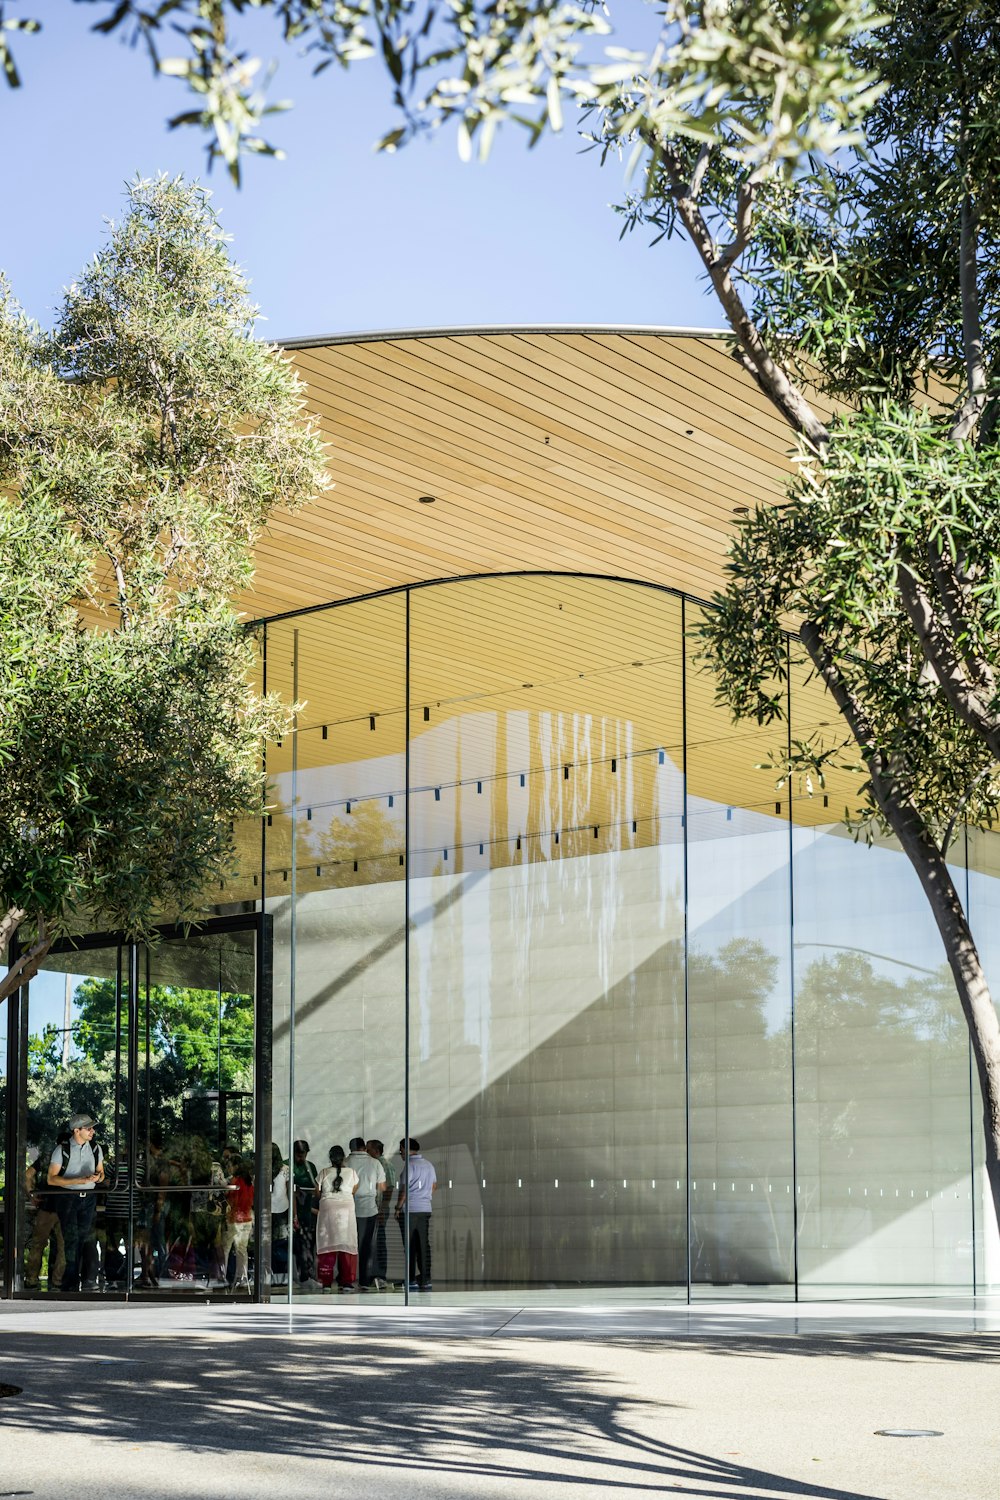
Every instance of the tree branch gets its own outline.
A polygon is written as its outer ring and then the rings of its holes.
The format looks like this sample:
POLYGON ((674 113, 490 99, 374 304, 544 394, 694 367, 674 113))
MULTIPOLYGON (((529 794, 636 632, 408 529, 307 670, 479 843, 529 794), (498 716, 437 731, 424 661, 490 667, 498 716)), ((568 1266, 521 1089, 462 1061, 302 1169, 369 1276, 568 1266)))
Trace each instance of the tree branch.
POLYGON ((959 272, 962 312, 962 333, 965 359, 967 395, 952 426, 950 435, 953 441, 963 441, 969 436, 979 419, 986 403, 987 382, 984 359, 978 284, 978 219, 971 193, 967 190, 963 197, 960 218, 960 243, 959 272))
POLYGON ((693 170, 691 179, 687 189, 687 195, 694 203, 698 200, 703 182, 711 158, 711 145, 706 142, 701 148, 693 170))
POLYGON ((946 828, 941 845, 941 856, 947 858, 947 852, 953 837, 958 817, 968 802, 977 785, 992 771, 993 767, 989 766, 984 768, 968 785, 965 792, 959 800, 946 828))
POLYGON ((717 259, 717 263, 722 270, 727 271, 732 267, 749 243, 751 232, 757 182, 752 177, 742 184, 739 191, 734 239, 717 259))
POLYGON ((699 206, 690 195, 677 151, 668 143, 660 143, 659 148, 678 214, 707 271, 717 298, 744 352, 754 367, 760 387, 796 432, 800 433, 818 451, 823 451, 830 435, 803 394, 771 357, 730 276, 728 266, 721 263, 710 231, 699 206))
POLYGON ((951 629, 956 651, 964 661, 967 669, 976 684, 992 702, 996 695, 996 681, 994 672, 984 657, 975 655, 970 647, 963 647, 962 642, 969 639, 970 598, 967 589, 941 551, 932 547, 928 547, 928 562, 932 578, 951 629))
POLYGON ((119 598, 119 611, 123 623, 127 623, 129 616, 129 608, 125 575, 121 561, 109 549, 108 556, 114 572, 119 598))
POLYGON ((0 1000, 5 999, 22 985, 30 981, 37 973, 41 962, 50 949, 53 939, 48 930, 44 917, 39 916, 38 921, 38 935, 33 946, 21 954, 14 964, 10 966, 7 973, 0 981, 0 1000))
POLYGON ((6 950, 13 936, 27 915, 25 910, 15 906, 11 906, 0 921, 0 950, 6 950))
POLYGON ((935 673, 942 692, 958 718, 982 739, 996 759, 1000 761, 1000 721, 988 702, 969 679, 934 609, 924 586, 908 567, 901 565, 897 570, 896 581, 900 599, 916 635, 921 651, 935 673))
MULTIPOLYGON (((928 869, 932 867, 936 873, 943 864, 941 853, 912 798, 902 789, 898 776, 885 763, 882 753, 877 747, 876 733, 863 707, 851 690, 823 639, 818 624, 806 620, 800 628, 800 638, 816 670, 850 729, 868 769, 875 801, 886 822, 907 852, 922 883, 928 878, 928 869)), ((944 876, 950 881, 945 865, 944 876)))

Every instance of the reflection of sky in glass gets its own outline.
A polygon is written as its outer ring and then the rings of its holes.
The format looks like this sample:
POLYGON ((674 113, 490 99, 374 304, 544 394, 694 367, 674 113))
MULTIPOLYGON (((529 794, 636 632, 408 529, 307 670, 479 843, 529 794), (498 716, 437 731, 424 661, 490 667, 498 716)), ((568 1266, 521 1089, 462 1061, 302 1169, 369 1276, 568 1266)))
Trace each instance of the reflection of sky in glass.
MULTIPOLYGON (((31 1034, 41 1035, 47 1025, 58 1027, 60 1034, 59 1042, 61 1046, 61 1036, 64 1020, 65 974, 50 972, 42 970, 30 984, 29 1023, 31 1034)), ((72 993, 84 981, 85 975, 70 975, 70 982, 72 993)), ((79 1051, 74 1045, 71 1049, 71 1057, 80 1056, 79 1051)), ((76 1016, 76 1008, 74 1003, 71 1015, 73 1020, 76 1016)))
POLYGON ((795 880, 795 949, 819 953, 820 947, 858 949, 870 957, 875 969, 899 980, 905 969, 938 970, 946 959, 928 907, 909 862, 901 853, 885 847, 856 845, 848 835, 818 829, 798 829, 794 836, 795 880))

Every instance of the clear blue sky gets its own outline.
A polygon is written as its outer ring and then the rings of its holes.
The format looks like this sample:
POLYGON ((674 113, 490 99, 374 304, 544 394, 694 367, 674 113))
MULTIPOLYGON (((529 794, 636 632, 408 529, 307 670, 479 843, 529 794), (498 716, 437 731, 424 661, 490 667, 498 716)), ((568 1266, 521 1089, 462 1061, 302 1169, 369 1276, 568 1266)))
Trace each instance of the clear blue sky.
MULTIPOLYGON (((287 150, 287 161, 250 160, 242 192, 235 192, 218 166, 207 180, 266 319, 261 331, 270 338, 363 329, 493 322, 632 322, 719 327, 719 317, 703 290, 691 250, 676 243, 648 249, 648 235, 618 241, 619 223, 608 207, 624 190, 624 170, 618 163, 601 169, 595 153, 583 155, 570 131, 529 153, 520 135, 509 130, 486 166, 460 164, 451 133, 387 157, 374 154, 371 145, 394 122, 384 73, 372 62, 347 75, 332 67, 319 77, 258 20, 251 35, 257 51, 281 61, 271 96, 293 98, 295 109, 271 119, 269 135, 287 150)), ((61 292, 101 242, 103 218, 120 214, 124 180, 162 170, 205 178, 203 147, 197 131, 167 131, 165 120, 192 102, 173 79, 154 80, 144 55, 88 31, 106 8, 63 0, 25 2, 17 11, 41 15, 45 28, 40 37, 13 36, 24 87, 14 93, 0 83, 0 121, 6 146, 0 260, 21 303, 43 324, 50 323, 61 292)), ((650 11, 633 0, 623 5, 648 28, 650 11)))

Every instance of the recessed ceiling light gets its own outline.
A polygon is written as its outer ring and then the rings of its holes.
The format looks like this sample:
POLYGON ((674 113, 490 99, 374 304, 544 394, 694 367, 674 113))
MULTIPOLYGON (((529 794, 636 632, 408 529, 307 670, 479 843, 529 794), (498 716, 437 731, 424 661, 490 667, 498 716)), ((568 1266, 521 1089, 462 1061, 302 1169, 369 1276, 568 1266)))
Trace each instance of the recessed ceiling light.
POLYGON ((426 505, 432 504, 436 502, 436 497, 432 495, 423 495, 418 497, 418 503, 426 505))

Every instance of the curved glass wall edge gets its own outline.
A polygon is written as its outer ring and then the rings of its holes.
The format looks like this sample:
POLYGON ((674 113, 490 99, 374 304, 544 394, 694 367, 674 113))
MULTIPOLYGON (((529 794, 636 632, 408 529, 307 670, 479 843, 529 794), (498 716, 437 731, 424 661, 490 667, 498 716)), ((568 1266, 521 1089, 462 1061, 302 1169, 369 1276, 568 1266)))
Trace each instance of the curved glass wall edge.
MULTIPOLYGON (((815 797, 779 789, 766 769, 777 733, 730 723, 697 661, 700 605, 649 585, 561 574, 522 574, 425 584, 269 621, 264 629, 265 686, 300 708, 292 733, 267 749, 270 814, 240 831, 241 867, 215 910, 267 914, 273 928, 273 1122, 256 1133, 255 1216, 278 1219, 270 1248, 249 1244, 250 1294, 306 1300, 356 1286, 384 1288, 382 1299, 535 1303, 947 1295, 998 1285, 1000 1257, 982 1160, 981 1114, 962 1020, 930 917, 908 863, 892 846, 855 846, 837 821, 853 790, 846 773, 815 797)), ((171 1015, 199 1015, 200 1044, 171 1042, 204 1092, 240 1091, 241 980, 211 982, 199 968, 171 1015)), ((154 1269, 175 1295, 219 1272, 215 1212, 233 1233, 224 1185, 190 1181, 190 1203, 154 1269)), ((145 1037, 158 1059, 171 981, 151 971, 152 1013, 126 959, 116 958, 123 1094, 141 1114, 145 1037)), ((955 854, 973 921, 989 965, 1000 862, 995 834, 971 832, 955 854)), ((790 735, 821 733, 834 715, 814 684, 792 671, 790 735)), ((97 1016, 83 969, 74 979, 66 1028, 93 1049, 97 1016)), ((133 1218, 132 1280, 144 1280, 151 1255, 133 1218)), ((41 1035, 20 1014, 8 1057, 41 1035)), ((8 1277, 25 1277, 23 1222, 8 1277)), ((178 1134, 186 1134, 183 1089, 173 1099, 178 1134)), ((136 1161, 148 1149, 125 1112, 136 1161)), ((235 1281, 235 1242, 219 1281, 235 1281)), ((14 1157, 29 1137, 7 1134, 14 1157)))

